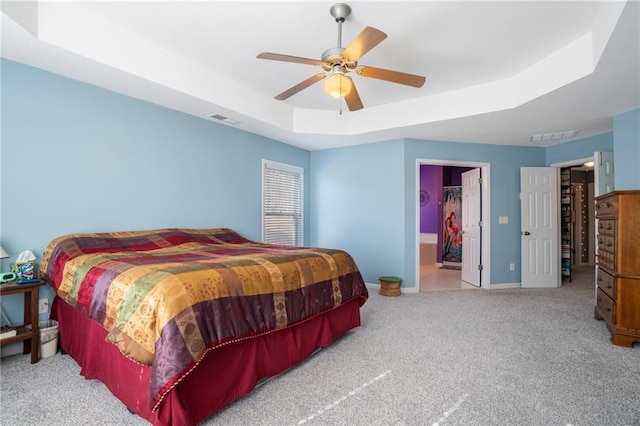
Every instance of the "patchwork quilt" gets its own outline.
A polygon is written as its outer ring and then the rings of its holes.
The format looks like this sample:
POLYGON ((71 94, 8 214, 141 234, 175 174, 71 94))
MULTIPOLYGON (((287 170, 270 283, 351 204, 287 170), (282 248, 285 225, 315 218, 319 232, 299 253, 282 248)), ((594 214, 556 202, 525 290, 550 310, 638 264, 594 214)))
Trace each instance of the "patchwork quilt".
POLYGON ((108 341, 116 345, 124 355, 137 362, 152 367, 150 398, 152 409, 156 409, 166 393, 199 362, 208 350, 289 327, 333 309, 351 299, 358 298, 362 306, 368 296, 364 281, 352 257, 344 251, 320 248, 301 248, 263 244, 245 239, 232 229, 180 229, 90 234, 70 234, 54 239, 45 250, 41 267, 41 277, 53 287, 59 298, 102 325, 108 332, 108 341))

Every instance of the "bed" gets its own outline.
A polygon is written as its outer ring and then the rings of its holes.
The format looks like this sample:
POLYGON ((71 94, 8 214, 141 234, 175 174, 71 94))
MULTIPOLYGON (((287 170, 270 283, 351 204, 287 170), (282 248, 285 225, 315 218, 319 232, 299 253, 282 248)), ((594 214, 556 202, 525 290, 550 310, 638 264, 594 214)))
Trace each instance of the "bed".
POLYGON ((232 229, 178 229, 90 234, 68 234, 55 239, 46 247, 41 267, 41 277, 57 292, 52 307, 52 318, 58 321, 61 347, 78 363, 85 378, 99 380, 134 413, 154 424, 198 424, 225 406, 252 391, 260 381, 291 368, 360 324, 360 309, 368 297, 366 286, 352 256, 341 250, 268 245, 246 239, 232 229))

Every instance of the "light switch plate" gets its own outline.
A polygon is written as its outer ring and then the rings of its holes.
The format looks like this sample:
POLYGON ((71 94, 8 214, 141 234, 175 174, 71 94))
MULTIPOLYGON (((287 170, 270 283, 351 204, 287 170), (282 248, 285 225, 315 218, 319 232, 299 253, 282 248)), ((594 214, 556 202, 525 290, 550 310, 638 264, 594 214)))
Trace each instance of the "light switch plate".
POLYGON ((506 216, 499 216, 498 221, 499 224, 508 224, 508 217, 506 216))

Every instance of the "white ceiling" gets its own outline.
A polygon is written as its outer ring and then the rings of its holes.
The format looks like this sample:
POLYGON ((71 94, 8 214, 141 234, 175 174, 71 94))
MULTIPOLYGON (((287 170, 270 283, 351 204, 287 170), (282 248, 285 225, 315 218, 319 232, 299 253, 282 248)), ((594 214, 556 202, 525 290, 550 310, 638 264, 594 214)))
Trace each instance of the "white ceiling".
POLYGON ((567 140, 531 143, 530 135, 578 129, 576 140, 612 130, 612 116, 640 107, 640 10, 638 1, 414 1, 408 2, 350 1, 353 12, 343 25, 342 38, 344 48, 368 25, 387 33, 389 37, 360 59, 361 64, 427 76, 427 83, 419 89, 359 76, 353 76, 365 109, 339 115, 339 101, 326 95, 320 82, 282 102, 272 97, 322 70, 314 66, 256 59, 258 52, 270 52, 319 59, 323 51, 337 45, 338 26, 328 12, 333 2, 288 1, 104 2, 2 2, 2 56, 200 117, 218 113, 239 121, 236 127, 311 150, 405 137, 423 139, 516 145, 547 146, 567 140))

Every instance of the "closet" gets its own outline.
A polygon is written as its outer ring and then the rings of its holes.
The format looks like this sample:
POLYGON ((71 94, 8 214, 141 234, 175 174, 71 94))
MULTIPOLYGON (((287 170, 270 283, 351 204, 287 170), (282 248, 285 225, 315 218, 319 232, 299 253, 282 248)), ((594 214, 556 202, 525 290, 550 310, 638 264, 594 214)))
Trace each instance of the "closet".
POLYGON ((594 200, 594 174, 593 169, 582 166, 560 168, 560 213, 561 269, 563 281, 571 282, 572 276, 572 269, 577 265, 593 265, 595 261, 594 200))
POLYGON ((574 240, 573 236, 574 232, 575 215, 575 211, 573 207, 573 193, 571 179, 571 168, 561 168, 560 188, 561 224, 560 228, 561 236, 561 266, 562 278, 571 281, 571 268, 572 264, 574 240))

